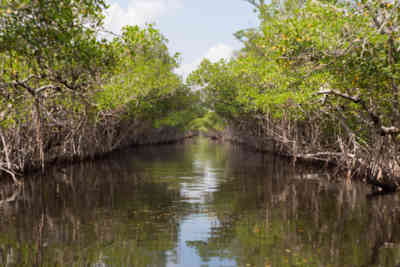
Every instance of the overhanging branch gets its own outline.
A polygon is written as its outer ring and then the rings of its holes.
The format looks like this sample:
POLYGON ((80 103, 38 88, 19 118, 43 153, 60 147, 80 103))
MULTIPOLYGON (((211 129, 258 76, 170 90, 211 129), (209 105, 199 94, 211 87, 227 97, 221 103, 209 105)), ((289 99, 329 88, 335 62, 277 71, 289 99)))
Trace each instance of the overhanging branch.
POLYGON ((360 95, 352 96, 348 94, 340 92, 341 91, 333 90, 322 90, 318 92, 317 91, 316 95, 332 95, 339 96, 346 99, 351 101, 355 103, 359 103, 362 101, 360 97, 360 95))

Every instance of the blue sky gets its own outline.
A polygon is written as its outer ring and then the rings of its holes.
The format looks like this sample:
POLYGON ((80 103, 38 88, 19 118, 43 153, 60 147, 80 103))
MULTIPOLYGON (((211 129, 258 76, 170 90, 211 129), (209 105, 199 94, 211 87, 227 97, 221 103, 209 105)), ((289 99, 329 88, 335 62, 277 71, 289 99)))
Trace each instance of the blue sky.
POLYGON ((243 0, 107 0, 110 7, 106 15, 106 28, 114 32, 118 33, 123 25, 143 25, 146 23, 154 23, 169 40, 169 47, 172 53, 179 51, 182 55, 181 67, 176 72, 185 76, 197 66, 203 58, 207 58, 213 61, 223 58, 229 58, 234 50, 240 49, 241 45, 234 37, 233 33, 239 30, 252 27, 256 27, 258 23, 257 16, 253 11, 252 6, 243 0))

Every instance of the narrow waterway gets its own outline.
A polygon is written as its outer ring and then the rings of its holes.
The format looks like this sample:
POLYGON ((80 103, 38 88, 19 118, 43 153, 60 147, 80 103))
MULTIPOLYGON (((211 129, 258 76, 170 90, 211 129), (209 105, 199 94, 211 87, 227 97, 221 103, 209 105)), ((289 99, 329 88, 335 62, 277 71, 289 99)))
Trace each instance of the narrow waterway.
POLYGON ((218 144, 199 138, 183 144, 137 148, 117 153, 109 158, 94 162, 55 168, 46 177, 39 176, 29 179, 20 191, 1 189, 0 200, 8 199, 12 201, 0 203, 0 266, 176 266, 195 267, 216 266, 274 266, 395 266, 400 263, 400 199, 398 194, 368 199, 369 188, 361 184, 348 185, 332 182, 328 173, 310 168, 295 166, 289 161, 226 144, 218 144))

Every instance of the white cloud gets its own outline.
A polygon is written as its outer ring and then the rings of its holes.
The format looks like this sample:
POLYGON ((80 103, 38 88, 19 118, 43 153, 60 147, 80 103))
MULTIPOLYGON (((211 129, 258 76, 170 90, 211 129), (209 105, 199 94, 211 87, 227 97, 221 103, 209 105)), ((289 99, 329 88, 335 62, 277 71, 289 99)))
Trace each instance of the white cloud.
POLYGON ((233 53, 233 48, 225 44, 217 44, 209 49, 204 57, 205 58, 209 59, 212 62, 216 62, 220 60, 221 59, 227 59, 231 57, 233 53))
POLYGON ((108 0, 109 7, 106 11, 105 26, 106 29, 115 33, 119 33, 122 27, 128 25, 143 25, 146 23, 151 23, 155 22, 158 18, 168 13, 183 7, 182 0, 130 0, 126 8, 122 8, 118 3, 113 0, 108 0))
POLYGON ((196 69, 199 66, 203 59, 208 59, 212 62, 214 63, 220 60, 221 59, 228 59, 232 57, 234 50, 231 46, 224 44, 221 43, 211 47, 205 54, 197 59, 191 63, 186 64, 182 64, 175 72, 179 74, 186 78, 186 76, 196 69))

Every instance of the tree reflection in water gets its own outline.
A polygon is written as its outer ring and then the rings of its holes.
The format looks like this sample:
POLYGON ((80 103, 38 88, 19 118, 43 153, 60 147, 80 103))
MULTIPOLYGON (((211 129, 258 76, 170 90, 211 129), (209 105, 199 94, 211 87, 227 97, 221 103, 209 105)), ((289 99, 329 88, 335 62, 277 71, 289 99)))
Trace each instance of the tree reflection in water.
POLYGON ((56 167, 49 175, 32 177, 16 193, 15 188, 3 186, 0 194, 1 200, 11 200, 0 202, 0 266, 198 266, 315 266, 394 266, 400 262, 400 200, 398 195, 393 195, 367 199, 368 188, 360 184, 347 185, 329 182, 328 173, 319 173, 310 167, 294 167, 289 161, 244 150, 234 146, 217 144, 201 140, 196 142, 169 146, 140 148, 118 153, 109 158, 93 163, 89 162, 68 167, 56 167), (199 238, 190 233, 197 224, 206 220, 204 229, 197 229, 199 238), (182 257, 182 252, 195 254, 182 257))

